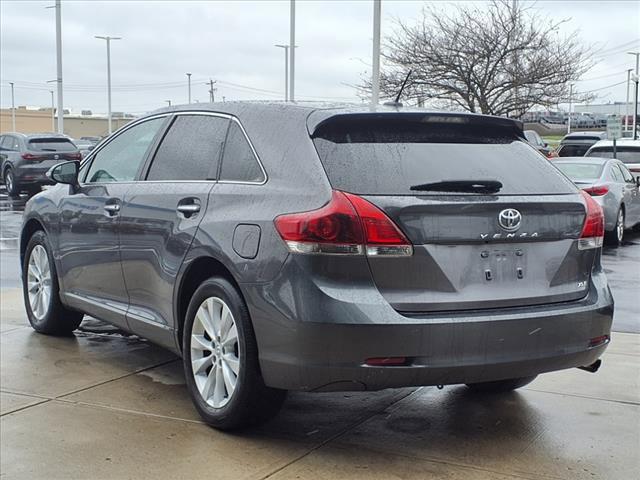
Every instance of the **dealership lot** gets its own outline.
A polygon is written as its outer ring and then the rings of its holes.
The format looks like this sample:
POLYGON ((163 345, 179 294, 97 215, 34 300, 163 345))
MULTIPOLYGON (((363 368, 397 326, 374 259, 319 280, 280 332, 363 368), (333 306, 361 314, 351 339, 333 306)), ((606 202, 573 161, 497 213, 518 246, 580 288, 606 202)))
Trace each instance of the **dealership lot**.
POLYGON ((278 418, 261 428, 238 434, 221 433, 202 424, 188 397, 180 362, 171 353, 89 318, 72 338, 57 338, 38 335, 28 327, 22 304, 16 243, 24 200, 12 201, 0 193, 1 337, 1 469, 6 478, 96 478, 189 477, 294 479, 299 478, 427 478, 634 479, 640 470, 640 325, 638 294, 640 287, 640 234, 630 234, 623 247, 604 250, 603 262, 616 300, 613 340, 603 359, 603 368, 595 375, 575 369, 544 375, 520 391, 502 396, 471 396, 463 386, 431 387, 364 393, 291 394, 278 418))

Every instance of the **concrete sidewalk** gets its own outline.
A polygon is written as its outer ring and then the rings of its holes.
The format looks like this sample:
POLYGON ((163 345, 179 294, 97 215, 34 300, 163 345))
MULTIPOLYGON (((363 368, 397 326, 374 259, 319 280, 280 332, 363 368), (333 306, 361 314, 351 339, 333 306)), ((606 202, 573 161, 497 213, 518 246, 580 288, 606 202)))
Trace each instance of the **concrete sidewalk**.
POLYGON ((371 480, 444 478, 449 479, 631 479, 640 477, 640 335, 617 333, 604 358, 603 368, 595 375, 577 369, 544 375, 523 390, 503 396, 476 396, 461 386, 446 387, 441 391, 430 387, 367 393, 331 394, 292 394, 277 419, 255 431, 233 434, 220 433, 201 423, 187 396, 180 362, 171 354, 135 337, 124 336, 115 330, 87 320, 73 338, 54 338, 36 334, 27 325, 19 289, 0 290, 1 427, 0 477, 9 479, 58 478, 98 479, 103 478, 327 479, 350 478, 371 480))

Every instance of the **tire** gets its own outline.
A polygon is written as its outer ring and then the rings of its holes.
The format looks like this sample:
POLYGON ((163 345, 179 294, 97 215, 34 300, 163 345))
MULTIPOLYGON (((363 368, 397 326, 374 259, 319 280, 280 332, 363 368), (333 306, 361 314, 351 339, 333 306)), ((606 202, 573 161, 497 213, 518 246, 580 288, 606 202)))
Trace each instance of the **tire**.
POLYGON ((66 308, 61 302, 59 296, 59 287, 55 265, 51 249, 46 234, 40 230, 34 233, 29 240, 24 257, 22 277, 24 302, 29 322, 34 330, 40 333, 50 335, 68 335, 80 325, 84 314, 66 308))
POLYGON ((279 411, 286 396, 286 391, 269 388, 264 385, 259 366, 257 346, 248 310, 244 301, 237 289, 224 278, 214 277, 203 282, 194 294, 189 304, 184 324, 182 345, 183 349, 183 362, 187 387, 192 400, 198 412, 207 424, 221 430, 232 430, 260 424, 274 417, 279 411))
POLYGON ((624 238, 625 213, 624 209, 621 205, 618 210, 616 216, 616 223, 613 230, 609 232, 605 232, 605 244, 613 246, 617 246, 621 244, 624 238))
POLYGON ((535 376, 518 378, 489 382, 467 384, 467 387, 474 392, 485 393, 504 393, 509 392, 524 386, 532 382, 537 376, 535 376))
POLYGON ((14 174, 11 167, 7 167, 4 173, 4 181, 7 193, 10 197, 18 197, 21 189, 20 185, 16 183, 14 174))

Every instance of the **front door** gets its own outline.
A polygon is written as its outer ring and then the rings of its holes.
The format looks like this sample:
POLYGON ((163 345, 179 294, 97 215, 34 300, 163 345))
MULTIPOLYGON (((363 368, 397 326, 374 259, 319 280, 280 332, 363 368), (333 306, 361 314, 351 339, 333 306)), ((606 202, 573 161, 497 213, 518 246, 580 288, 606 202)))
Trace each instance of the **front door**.
POLYGON ((147 154, 166 118, 155 118, 135 125, 120 132, 115 137, 88 159, 81 172, 81 186, 77 189, 69 188, 69 194, 63 197, 60 203, 59 243, 58 247, 60 272, 65 303, 116 325, 127 328, 126 313, 129 303, 120 260, 119 243, 120 214, 126 192, 132 187, 147 154))
POLYGON ((199 225, 207 209, 209 193, 215 184, 220 155, 229 122, 227 118, 208 114, 178 114, 173 119, 172 123, 145 170, 144 181, 139 182, 126 194, 121 213, 121 249, 122 267, 130 301, 128 320, 131 330, 159 344, 174 348, 175 321, 174 316, 174 298, 176 278, 199 225))

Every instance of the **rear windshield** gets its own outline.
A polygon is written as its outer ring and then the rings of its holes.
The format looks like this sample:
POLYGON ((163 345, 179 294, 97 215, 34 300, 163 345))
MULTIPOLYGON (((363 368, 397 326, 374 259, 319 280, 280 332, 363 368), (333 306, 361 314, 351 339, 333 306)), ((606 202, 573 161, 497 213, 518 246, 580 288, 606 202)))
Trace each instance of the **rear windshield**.
POLYGON ((415 121, 386 121, 359 120, 347 122, 325 123, 313 134, 313 140, 333 188, 361 194, 402 195, 442 195, 447 193, 410 191, 412 185, 452 180, 496 180, 504 184, 499 194, 553 194, 574 192, 575 188, 570 181, 549 164, 548 160, 528 144, 517 138, 511 130, 493 130, 485 125, 461 125, 441 123, 423 123, 415 121))
POLYGON ((584 156, 589 149, 589 145, 563 145, 558 152, 559 157, 569 157, 584 156))
POLYGON ((60 138, 62 139, 34 139, 28 141, 28 149, 34 151, 66 152, 73 151, 77 150, 76 146, 69 140, 60 138))
MULTIPOLYGON (((616 152, 616 158, 626 164, 640 163, 640 148, 628 147, 617 147, 616 152)), ((608 147, 600 147, 592 149, 587 156, 594 157, 613 158, 613 146, 608 147)))
POLYGON ((588 163, 564 163, 558 162, 553 164, 573 181, 596 179, 601 176, 603 165, 588 163))

